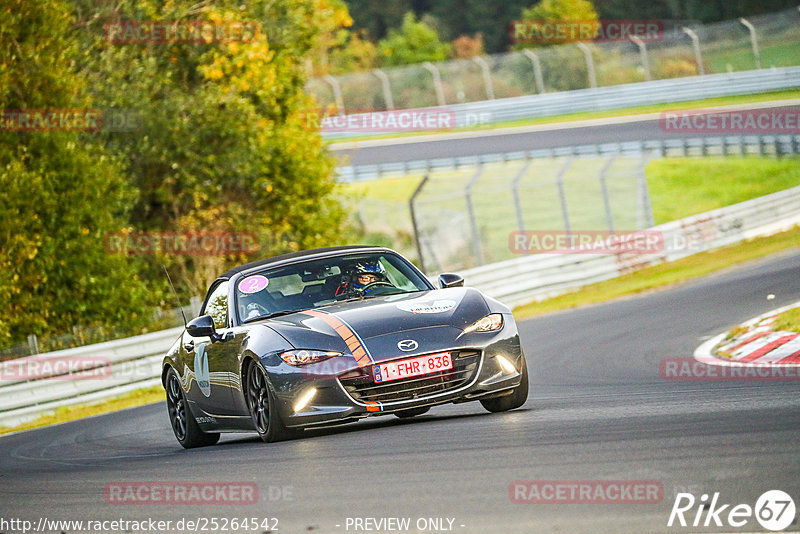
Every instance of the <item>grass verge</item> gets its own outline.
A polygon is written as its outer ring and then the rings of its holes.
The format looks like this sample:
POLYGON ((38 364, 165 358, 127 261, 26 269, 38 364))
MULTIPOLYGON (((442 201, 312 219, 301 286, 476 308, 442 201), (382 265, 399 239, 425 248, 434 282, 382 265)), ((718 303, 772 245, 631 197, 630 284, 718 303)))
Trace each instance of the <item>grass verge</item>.
POLYGON ((51 414, 47 414, 27 423, 12 427, 0 427, 0 435, 15 432, 22 431, 97 415, 158 402, 165 400, 165 392, 161 385, 144 388, 97 403, 91 403, 60 407, 51 414))
POLYGON ((772 329, 777 330, 793 332, 800 332, 800 307, 788 310, 778 315, 772 325, 772 329))
POLYGON ((666 287, 709 274, 740 263, 764 257, 774 253, 793 248, 800 247, 800 226, 793 229, 766 237, 753 239, 742 243, 700 253, 680 260, 651 267, 610 280, 586 286, 577 291, 542 301, 520 306, 514 309, 514 315, 518 320, 550 312, 603 302, 622 297, 641 293, 653 289, 666 287))

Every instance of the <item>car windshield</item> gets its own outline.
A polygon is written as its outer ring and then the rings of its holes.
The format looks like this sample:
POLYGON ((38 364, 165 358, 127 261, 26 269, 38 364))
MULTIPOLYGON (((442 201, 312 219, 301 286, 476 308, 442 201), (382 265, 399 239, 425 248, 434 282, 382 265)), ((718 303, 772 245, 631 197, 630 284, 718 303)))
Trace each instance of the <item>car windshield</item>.
POLYGON ((324 306, 347 300, 372 298, 378 296, 423 291, 431 289, 424 279, 399 256, 388 253, 367 253, 341 256, 298 263, 283 267, 269 268, 247 275, 238 281, 235 294, 237 311, 241 321, 246 322, 324 306))

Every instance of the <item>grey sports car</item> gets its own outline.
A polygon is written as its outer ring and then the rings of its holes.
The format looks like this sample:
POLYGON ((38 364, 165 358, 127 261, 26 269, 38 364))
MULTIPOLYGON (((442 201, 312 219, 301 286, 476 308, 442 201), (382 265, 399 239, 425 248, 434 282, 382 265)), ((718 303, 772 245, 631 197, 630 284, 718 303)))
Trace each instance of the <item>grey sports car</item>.
POLYGON ((440 274, 438 290, 413 264, 394 251, 380 247, 356 246, 310 250, 270 258, 231 269, 212 283, 198 317, 191 321, 163 360, 162 382, 166 390, 169 419, 177 440, 187 448, 217 443, 221 432, 257 432, 264 441, 278 441, 302 435, 303 429, 390 414, 402 417, 421 415, 435 405, 479 400, 489 412, 507 411, 524 405, 528 392, 528 370, 513 317, 508 307, 472 288, 465 288, 462 277, 452 274, 440 274))

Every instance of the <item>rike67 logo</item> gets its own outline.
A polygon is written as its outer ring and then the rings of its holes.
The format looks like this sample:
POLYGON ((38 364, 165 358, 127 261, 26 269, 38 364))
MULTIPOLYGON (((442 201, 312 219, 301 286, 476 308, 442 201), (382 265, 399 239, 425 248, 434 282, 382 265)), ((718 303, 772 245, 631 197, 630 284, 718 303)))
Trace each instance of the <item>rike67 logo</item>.
POLYGON ((757 500, 753 508, 748 504, 739 504, 734 506, 720 503, 720 493, 716 491, 710 499, 708 494, 703 494, 698 502, 692 493, 677 493, 667 524, 668 527, 677 526, 688 527, 729 527, 740 528, 745 526, 754 527, 752 519, 756 520, 761 527, 770 531, 782 531, 794 522, 796 513, 795 503, 790 495, 780 490, 769 490, 762 494, 757 500))

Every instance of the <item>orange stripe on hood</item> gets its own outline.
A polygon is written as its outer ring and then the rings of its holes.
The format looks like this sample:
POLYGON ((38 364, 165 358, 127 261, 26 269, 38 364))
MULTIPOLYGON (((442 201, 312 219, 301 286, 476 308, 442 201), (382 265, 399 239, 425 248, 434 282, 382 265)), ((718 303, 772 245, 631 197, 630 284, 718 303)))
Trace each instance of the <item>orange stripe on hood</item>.
MULTIPOLYGON (((332 328, 336 333, 345 343, 356 360, 358 366, 362 368, 373 363, 373 359, 356 332, 339 318, 332 314, 315 310, 305 310, 299 313, 302 313, 320 319, 332 328)), ((381 411, 379 406, 372 410, 368 407, 368 411, 381 411)))

